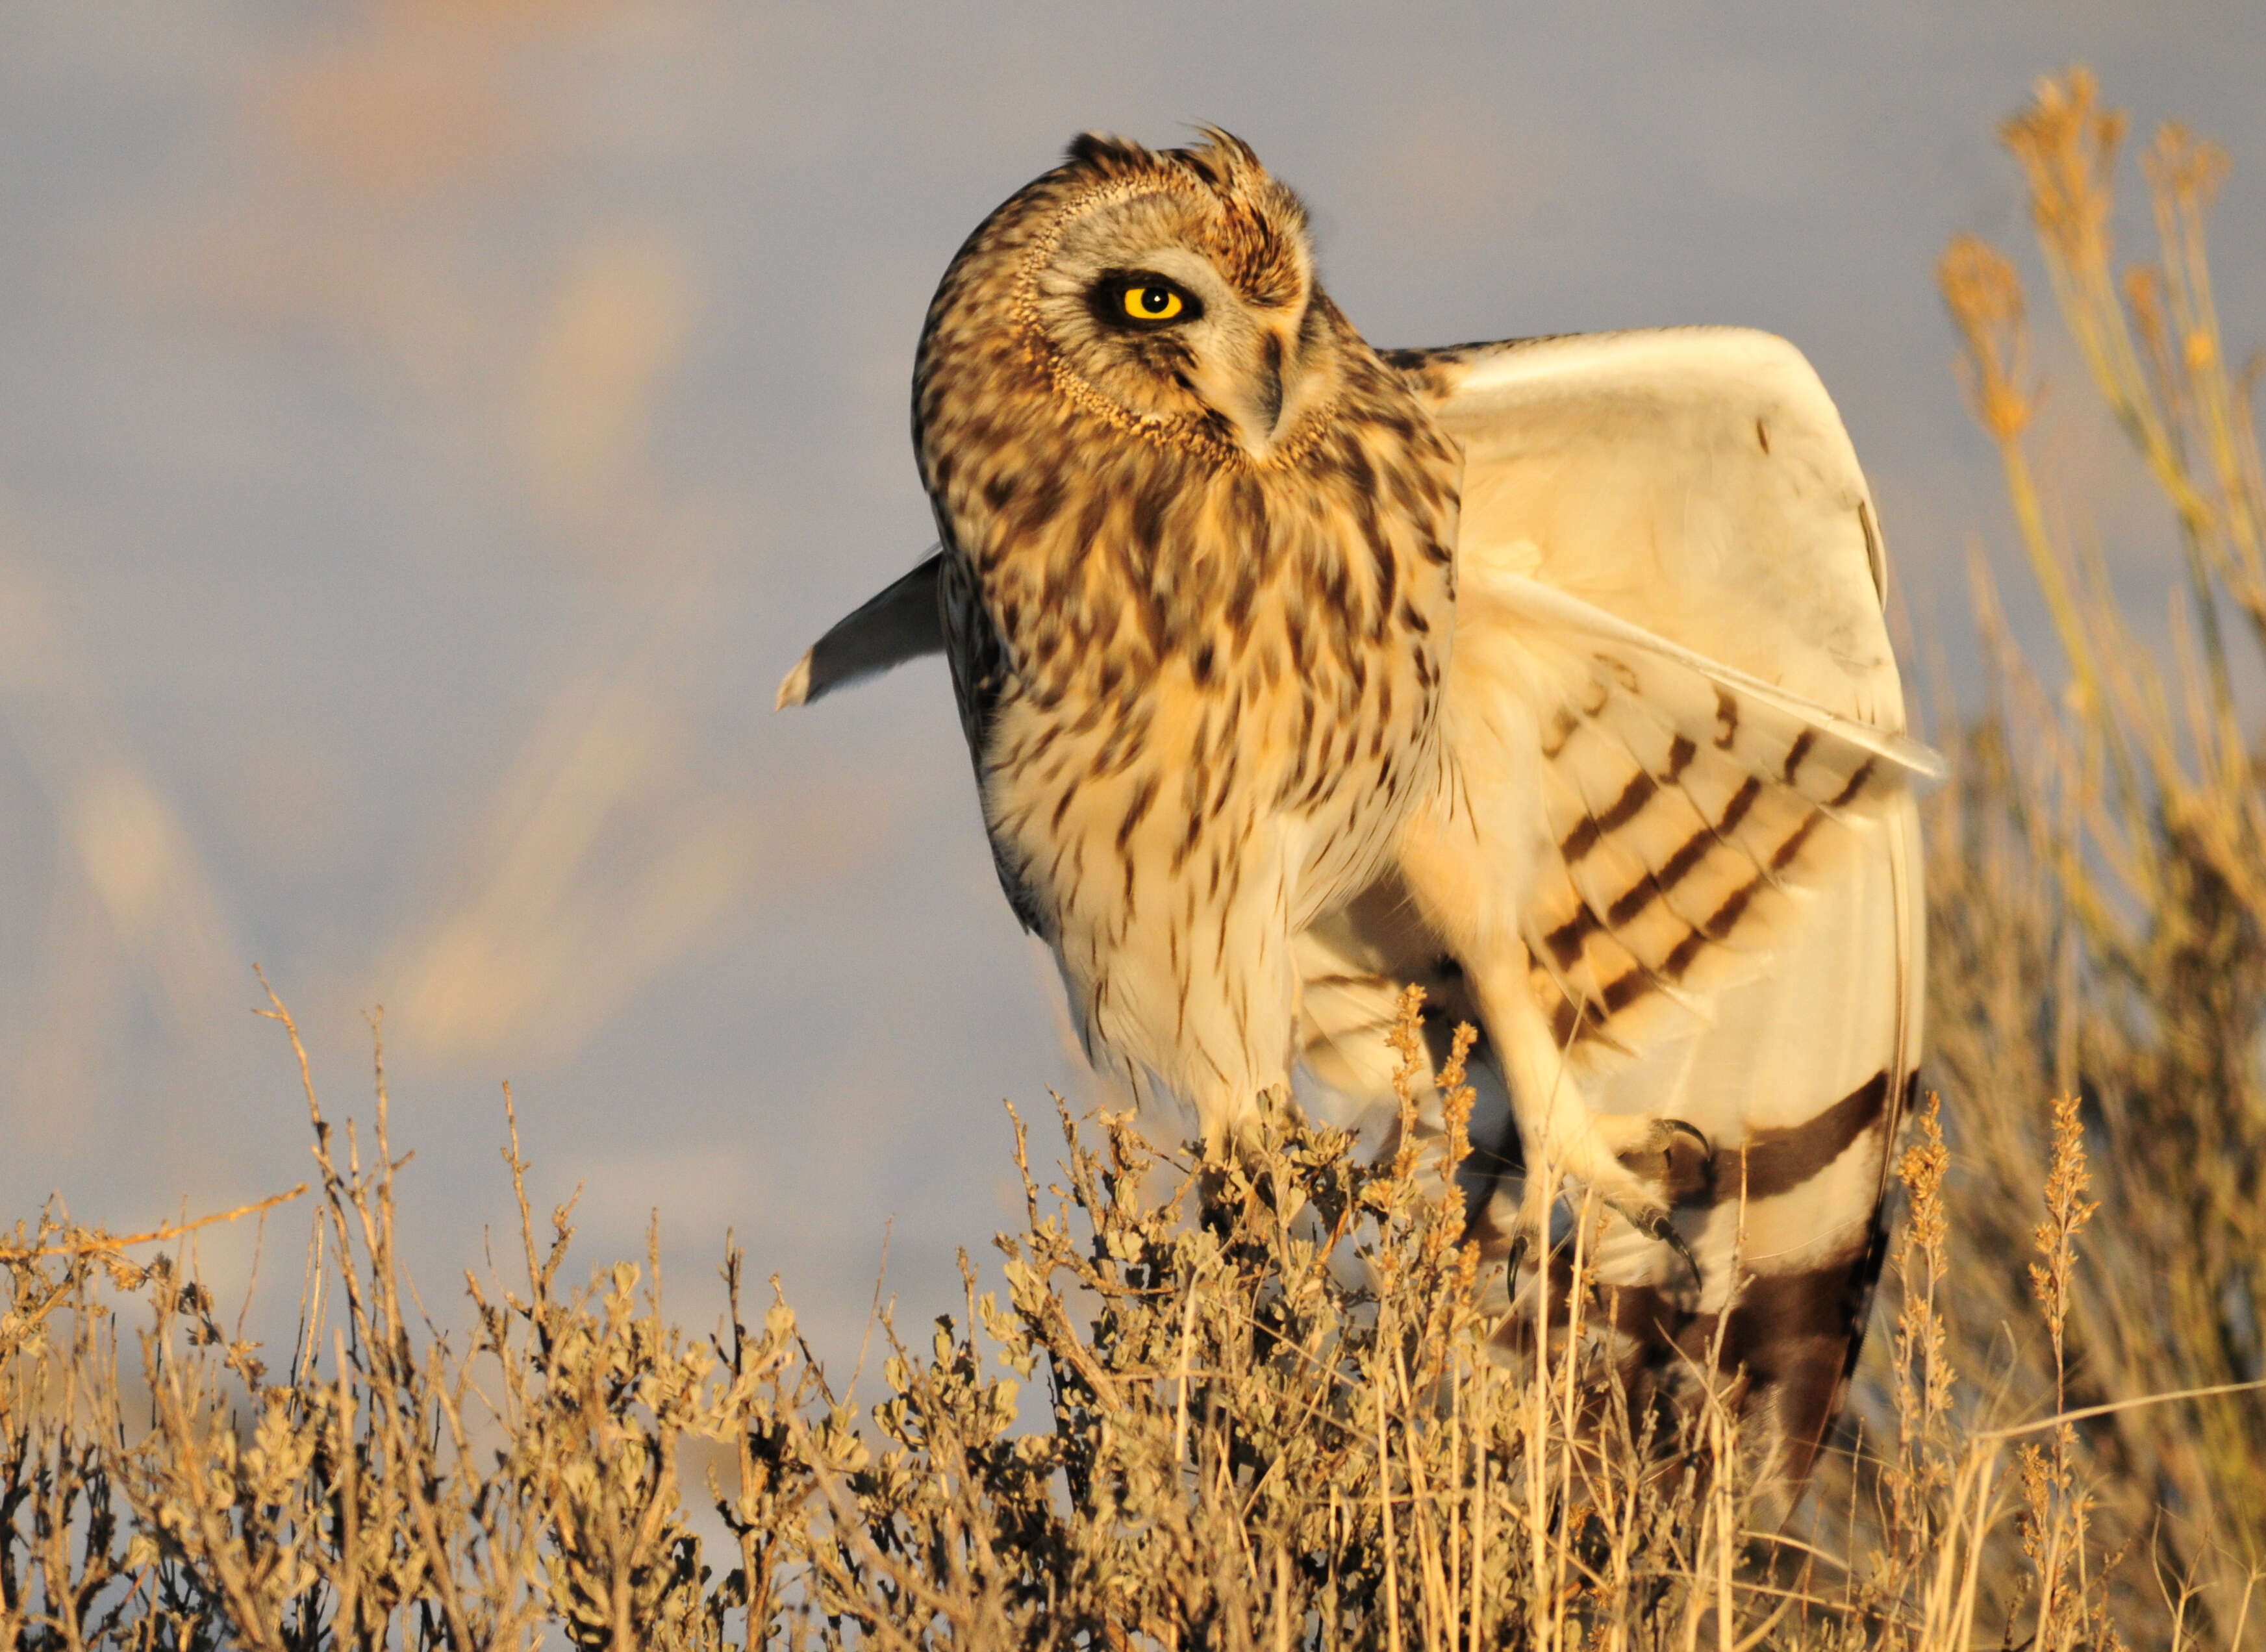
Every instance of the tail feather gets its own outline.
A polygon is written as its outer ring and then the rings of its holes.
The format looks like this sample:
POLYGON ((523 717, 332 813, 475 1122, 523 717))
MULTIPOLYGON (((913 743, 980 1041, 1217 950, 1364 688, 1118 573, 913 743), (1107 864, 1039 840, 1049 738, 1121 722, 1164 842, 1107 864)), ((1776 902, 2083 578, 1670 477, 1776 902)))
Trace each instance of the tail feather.
POLYGON ((835 691, 926 654, 943 651, 938 592, 941 558, 939 552, 895 581, 831 626, 783 678, 776 700, 776 710, 812 703, 835 691))

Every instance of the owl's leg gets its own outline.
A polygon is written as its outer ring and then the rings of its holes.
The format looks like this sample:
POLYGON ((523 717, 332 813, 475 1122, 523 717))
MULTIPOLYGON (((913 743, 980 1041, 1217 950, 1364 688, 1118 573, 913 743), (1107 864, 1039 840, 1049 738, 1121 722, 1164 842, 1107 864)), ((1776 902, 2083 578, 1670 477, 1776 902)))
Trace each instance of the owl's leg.
POLYGON ((1490 1031, 1501 1055, 1526 1155, 1529 1210, 1539 1222, 1566 1181, 1589 1189, 1634 1226, 1672 1247, 1698 1273, 1688 1246, 1671 1223, 1671 1212, 1682 1199, 1706 1188, 1714 1150, 1702 1133, 1685 1121, 1652 1115, 1605 1113, 1591 1106, 1539 1004, 1523 987, 1524 969, 1513 977, 1523 984, 1502 992, 1480 989, 1490 1031))
POLYGON ((1641 1231, 1690 1256, 1669 1217, 1679 1199, 1702 1184, 1712 1152, 1703 1135, 1686 1122, 1664 1116, 1605 1113, 1592 1106, 1529 982, 1531 958, 1520 932, 1520 915, 1546 843, 1492 829, 1488 822, 1522 819, 1521 790, 1532 783, 1515 753, 1534 748, 1505 735, 1500 761, 1490 766, 1466 760, 1459 796, 1471 793, 1475 806, 1444 808, 1419 817, 1403 838, 1399 866, 1422 912, 1463 967, 1509 1093, 1525 1153, 1529 1231, 1539 1224, 1568 1180, 1591 1190, 1641 1231))
POLYGON ((1261 1088, 1254 1102, 1234 1111, 1229 1122, 1218 1124, 1219 1111, 1199 1108, 1206 1126, 1201 1144, 1202 1159, 1196 1181, 1199 1219, 1205 1226, 1225 1236, 1244 1224, 1274 1216, 1285 1221, 1296 1217, 1304 1204, 1303 1195, 1275 1176, 1283 1126, 1297 1110, 1287 1080, 1261 1088))

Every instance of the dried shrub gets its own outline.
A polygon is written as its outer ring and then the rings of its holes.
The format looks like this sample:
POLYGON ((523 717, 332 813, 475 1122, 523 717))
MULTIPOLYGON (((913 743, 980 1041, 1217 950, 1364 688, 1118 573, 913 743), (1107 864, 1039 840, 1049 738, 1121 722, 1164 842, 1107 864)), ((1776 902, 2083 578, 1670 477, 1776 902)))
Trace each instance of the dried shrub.
MULTIPOLYGON (((2213 303, 2204 227, 2226 157, 2175 124, 2160 128, 2142 157, 2155 234, 2153 261, 2119 265, 2113 181, 2126 123, 2079 69, 2046 82, 2002 133, 2028 184, 2037 245, 2065 345, 2164 505, 2169 660, 2147 646, 2116 595, 2083 496, 2048 486, 2027 297, 2013 259, 1970 237, 1954 242, 1939 269, 1978 420, 2000 457, 2020 548, 2051 621, 2059 670, 2027 657, 2008 632, 1996 582, 1978 558, 1976 604, 1995 669, 1991 710, 1952 735, 1960 778, 1932 822, 1932 1040, 1961 1169, 1946 1191, 1962 1239, 1950 1266, 1967 1305, 1952 1330, 1950 1358, 1992 1383, 2007 1411, 2097 1410, 2023 1461, 2019 1551, 2002 1557, 1987 1622, 2048 1612, 2082 1536, 2099 1551, 2130 1641, 2161 1646, 2186 1634, 2258 1645, 2248 1592, 2266 1554, 2266 1400, 2255 1392, 2141 1407, 2135 1397, 2258 1383, 2266 1275, 2266 754, 2242 681, 2266 660, 2266 500, 2252 410, 2258 366, 2230 367, 2213 303), (2008 1103, 2043 1093, 2066 1098, 2048 1111, 2008 1103), (2094 1203, 2078 1173, 2087 1147, 2094 1203)), ((2117 546, 2129 567, 2146 566, 2149 546, 2117 546)))
MULTIPOLYGON (((966 1306, 910 1347, 884 1319, 886 1396, 866 1411, 831 1389, 777 1299, 749 1326, 739 1254, 727 1252, 729 1314, 713 1336, 691 1339, 667 1320, 653 1272, 618 1262, 566 1290, 569 1211, 538 1240, 507 1099, 508 1164, 521 1210, 523 1278, 465 1281, 475 1329, 460 1341, 427 1319, 393 1251, 393 1158, 381 1067, 370 1154, 306 1092, 320 1178, 300 1332, 281 1370, 216 1321, 208 1294, 170 1260, 136 1266, 116 1240, 47 1222, 10 1250, 0 1337, 0 1645, 57 1647, 525 1647, 547 1640, 614 1648, 771 1645, 1416 1648, 1970 1645, 1989 1591, 1985 1557, 2021 1550, 2041 1630, 2100 1640, 2111 1619, 2068 1423, 2033 1451, 2016 1435, 1970 1434, 1950 1362, 1948 1155, 1931 1108, 1904 1166, 1915 1211, 1897 1262, 1904 1286, 1890 1355, 1899 1422, 1869 1548, 1838 1559, 1823 1539, 1755 1530, 1732 1414, 1706 1403, 1674 1440, 1639 1436, 1596 1334, 1586 1219, 1566 1238, 1580 1290, 1541 1313, 1532 1361, 1509 1365, 1453 1180, 1469 1098, 1450 1066, 1442 1140, 1419 1131, 1411 1062, 1399 1151, 1364 1163, 1348 1135, 1282 1119, 1253 1152, 1227 1164, 1160 1159, 1124 1117, 1083 1122, 1059 1107, 1060 1171, 1048 1179, 1016 1122, 1026 1217, 999 1241, 1005 1294, 983 1292, 965 1259, 966 1306), (115 1327, 137 1313, 149 1423, 128 1425, 115 1327), (719 1576, 688 1498, 710 1506, 738 1561, 719 1576), (724 1448, 703 1496, 689 1488, 681 1452, 694 1439, 724 1448)), ((2064 1104, 2036 1247, 2045 1332, 2072 1293, 2087 1170, 2074 1108, 2064 1104)), ((1400 1034, 1413 1048, 1420 1002, 1410 994, 1400 1034)))

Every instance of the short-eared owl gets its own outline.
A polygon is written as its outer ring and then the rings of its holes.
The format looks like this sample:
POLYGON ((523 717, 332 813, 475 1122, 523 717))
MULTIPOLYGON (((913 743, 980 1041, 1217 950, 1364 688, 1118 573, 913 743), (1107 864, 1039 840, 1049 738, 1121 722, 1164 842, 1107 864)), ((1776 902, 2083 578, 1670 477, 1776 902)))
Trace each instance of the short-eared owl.
POLYGON ((829 632, 782 685, 785 705, 939 647, 947 654, 1000 878, 1018 917, 1052 947, 1092 1056, 1191 1106, 1209 1142, 1233 1140, 1273 1098, 1358 1111, 1390 1096, 1392 1000, 1410 980, 1480 1026, 1507 1092, 1530 1193, 1586 1185, 1618 1212, 1598 1259, 1626 1368, 1666 1389, 1715 1360, 1798 1485, 1832 1416, 1870 1296, 1890 1145, 1919 1057, 1921 937, 1915 794, 1938 765, 1911 741, 1882 616, 1883 551, 1864 480, 1832 403, 1795 347, 1751 331, 1686 329, 1377 353, 1318 285, 1302 207, 1239 139, 1209 129, 1199 145, 1160 152, 1094 135, 990 215, 954 258, 930 309, 914 377, 914 435, 941 551, 829 632))

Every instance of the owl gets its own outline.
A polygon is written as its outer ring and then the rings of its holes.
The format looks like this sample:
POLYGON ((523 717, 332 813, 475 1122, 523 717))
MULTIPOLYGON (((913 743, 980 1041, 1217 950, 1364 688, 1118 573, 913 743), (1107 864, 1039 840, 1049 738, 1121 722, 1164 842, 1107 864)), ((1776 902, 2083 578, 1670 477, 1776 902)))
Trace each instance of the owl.
MULTIPOLYGON (((1208 128, 1194 145, 1161 151, 1092 134, 982 223, 953 259, 929 311, 914 371, 913 440, 940 541, 936 554, 828 632, 781 685, 783 707, 926 652, 947 654, 998 877, 1017 917, 1052 948, 1088 1053, 1136 1087, 1188 1107, 1209 1148, 1231 1151, 1274 1106, 1303 1105, 1349 1122, 1391 1106, 1395 1057, 1384 1042, 1406 983, 1480 1028, 1511 1122, 1473 1233, 1501 1253, 1561 1195, 1585 1190, 1612 1213, 1596 1256, 1617 1356, 1631 1384, 1671 1404, 1700 1383, 1734 1393, 1780 1486, 1798 1488, 1837 1411, 1879 1268, 1889 1152, 1920 1059, 1922 929, 1915 799, 1941 764, 1904 735, 1903 694, 1882 618, 1885 553, 1864 479, 1831 400, 1793 346, 1751 331, 1692 328, 1377 352, 1319 287, 1303 207, 1240 140, 1208 128)), ((1547 1290, 1547 1259, 1527 1254, 1510 1287, 1547 1290)))
POLYGON ((1450 655, 1459 457, 1403 377, 1365 345, 1316 283, 1302 207, 1237 140, 1215 133, 1203 146, 1162 154, 1092 135, 979 226, 948 268, 927 316, 914 375, 914 442, 939 530, 942 632, 998 875, 1012 909, 1054 950, 1086 1049, 1137 1089, 1159 1086, 1188 1103, 1215 1147, 1246 1131, 1268 1098, 1287 1101, 1299 1018, 1296 938, 1373 881, 1414 800, 1437 789, 1438 699, 1450 655))

